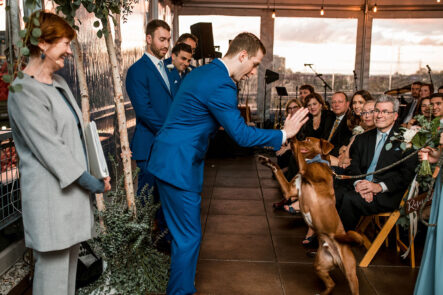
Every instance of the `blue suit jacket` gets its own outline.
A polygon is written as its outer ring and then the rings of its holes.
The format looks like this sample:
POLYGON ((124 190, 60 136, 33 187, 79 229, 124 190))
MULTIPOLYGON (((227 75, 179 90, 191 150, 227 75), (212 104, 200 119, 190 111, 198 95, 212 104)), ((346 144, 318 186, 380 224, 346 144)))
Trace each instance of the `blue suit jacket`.
POLYGON ((229 75, 226 67, 220 60, 216 59, 210 64, 197 68, 187 75, 175 97, 166 121, 164 125, 156 137, 148 167, 149 172, 158 178, 174 186, 187 191, 196 192, 201 192, 203 180, 204 158, 208 147, 210 135, 215 133, 219 126, 223 126, 228 134, 241 146, 270 146, 277 150, 282 146, 282 132, 278 130, 264 130, 247 126, 237 107, 237 87, 229 75))
MULTIPOLYGON (((162 126, 165 121, 173 99, 174 91, 174 87, 171 87, 171 93, 167 86, 157 68, 145 53, 141 58, 132 65, 128 70, 126 78, 126 90, 128 94, 135 111, 136 117, 136 128, 131 143, 132 158, 135 160, 148 160, 153 142, 155 136, 162 126)), ((168 69, 165 70, 168 74, 168 69)), ((170 79, 170 86, 172 84, 170 79)))
POLYGON ((172 64, 172 58, 170 57, 166 59, 164 59, 164 64, 166 68, 166 72, 167 72, 170 84, 171 91, 173 94, 174 97, 178 90, 178 89, 180 86, 181 82, 184 77, 185 76, 181 77, 178 71, 175 67, 172 69, 171 70, 166 67, 171 64, 172 64))

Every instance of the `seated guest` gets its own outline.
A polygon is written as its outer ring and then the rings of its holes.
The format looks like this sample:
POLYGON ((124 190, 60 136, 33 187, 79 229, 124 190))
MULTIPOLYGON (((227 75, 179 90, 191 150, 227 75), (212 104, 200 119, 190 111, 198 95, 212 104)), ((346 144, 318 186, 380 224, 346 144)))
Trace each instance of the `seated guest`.
POLYGON ((307 84, 300 86, 299 95, 299 99, 303 106, 304 104, 305 106, 305 100, 306 96, 315 92, 314 87, 308 84, 307 84))
MULTIPOLYGON (((290 148, 290 143, 286 142, 279 151, 276 152, 277 158, 277 162, 279 166, 283 171, 284 172, 286 172, 292 152, 290 148)), ((286 116, 290 115, 294 115, 302 106, 298 99, 292 99, 287 102, 285 110, 286 116)))
POLYGON ((309 120, 304 126, 301 133, 305 137, 310 137, 321 138, 324 132, 325 127, 325 123, 327 119, 331 120, 336 119, 334 115, 331 111, 327 110, 323 99, 321 95, 317 93, 312 93, 305 97, 305 102, 304 107, 309 109, 309 120))
POLYGON ((348 128, 351 130, 357 126, 359 126, 361 121, 361 113, 363 106, 364 105, 366 101, 371 100, 373 99, 371 95, 368 91, 364 90, 360 90, 356 92, 355 92, 350 101, 351 112, 348 112, 347 117, 348 128))
MULTIPOLYGON (((364 132, 375 128, 374 117, 374 113, 373 115, 375 104, 375 100, 367 100, 363 106, 361 113, 360 111, 361 120, 360 125, 364 132)), ((331 156, 331 166, 337 166, 343 168, 347 168, 350 164, 351 160, 349 152, 350 148, 356 137, 360 133, 355 133, 351 138, 349 144, 342 149, 338 158, 331 156)))
MULTIPOLYGON (((378 174, 366 176, 366 178, 358 180, 345 189, 336 192, 336 202, 341 219, 346 230, 351 230, 355 228, 361 216, 365 216, 385 212, 389 212, 397 209, 404 193, 415 174, 415 168, 418 162, 416 157, 414 157, 394 168, 378 174)), ((395 122, 398 116, 399 102, 397 99, 383 95, 375 101, 374 117, 376 129, 371 130, 358 136, 351 148, 351 164, 348 169, 350 175, 358 175, 373 172, 389 165, 405 157, 399 146, 400 142, 392 142, 393 146, 390 150, 386 150, 385 146, 390 136, 394 131, 395 122)))
POLYGON ((330 155, 337 157, 339 156, 339 151, 342 146, 347 146, 352 135, 351 131, 348 127, 346 116, 349 106, 349 102, 347 96, 344 92, 337 92, 333 94, 331 101, 332 112, 336 115, 325 121, 325 128, 323 133, 322 138, 326 139, 334 145, 334 149, 331 151, 330 155))
POLYGON ((433 94, 431 98, 432 113, 434 117, 438 117, 443 118, 443 94, 437 93, 438 94, 433 94))
MULTIPOLYGON (((421 99, 417 107, 414 117, 417 115, 422 115, 429 119, 432 119, 432 115, 430 106, 431 104, 431 99, 430 97, 426 97, 426 98, 421 99)), ((410 128, 411 126, 419 124, 415 118, 413 118, 406 123, 408 124, 401 124, 407 128, 410 128)))
POLYGON ((403 124, 407 123, 412 119, 418 108, 418 103, 420 99, 420 90, 423 83, 419 81, 416 81, 411 84, 411 97, 409 98, 402 99, 400 107, 399 116, 398 122, 403 124), (401 105, 403 104, 404 106, 401 105))
POLYGON ((423 83, 420 89, 420 99, 422 99, 426 97, 430 97, 434 92, 434 88, 432 84, 429 84, 423 83))

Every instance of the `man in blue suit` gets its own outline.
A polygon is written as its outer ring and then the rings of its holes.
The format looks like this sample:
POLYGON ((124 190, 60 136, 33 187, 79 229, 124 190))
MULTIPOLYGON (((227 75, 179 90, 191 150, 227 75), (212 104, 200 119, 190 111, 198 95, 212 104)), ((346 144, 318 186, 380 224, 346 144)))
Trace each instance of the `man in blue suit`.
MULTIPOLYGON (((183 43, 188 45, 191 47, 192 51, 192 56, 194 55, 198 42, 198 38, 194 35, 189 33, 185 33, 181 35, 180 35, 176 42, 174 47, 179 44, 183 43)), ((171 64, 172 62, 172 54, 171 57, 167 58, 164 60, 165 64, 171 64)), ((185 72, 182 78, 189 72, 195 68, 194 66, 190 65, 189 67, 189 71, 185 72)))
POLYGON ((136 128, 131 143, 132 159, 135 160, 140 170, 138 178, 138 194, 147 183, 150 187, 154 185, 154 176, 147 171, 147 165, 151 149, 155 136, 162 126, 166 118, 175 93, 175 85, 169 81, 168 72, 164 65, 162 60, 168 51, 171 37, 169 24, 161 20, 154 20, 149 22, 146 28, 146 34, 147 50, 143 56, 128 69, 126 80, 126 90, 136 113, 136 128))
POLYGON ((182 43, 178 43, 173 47, 170 61, 169 65, 167 59, 164 60, 165 65, 168 70, 168 74, 171 82, 172 83, 171 87, 175 87, 174 93, 176 92, 180 86, 181 82, 185 76, 190 70, 189 66, 192 59, 192 48, 188 44, 182 43))
POLYGON ((155 175, 163 211, 170 231, 173 237, 170 276, 166 294, 173 295, 192 294, 196 292, 194 281, 201 237, 200 210, 200 194, 202 189, 204 161, 210 137, 221 125, 232 138, 241 146, 270 146, 279 151, 285 139, 293 137, 307 120, 307 110, 303 109, 286 120, 284 130, 263 130, 246 125, 237 107, 237 88, 235 83, 254 75, 266 51, 260 40, 252 33, 242 33, 232 41, 225 57, 218 59, 207 65, 194 69, 186 78, 180 87, 172 105, 165 124, 156 136, 148 168, 151 173, 155 175))

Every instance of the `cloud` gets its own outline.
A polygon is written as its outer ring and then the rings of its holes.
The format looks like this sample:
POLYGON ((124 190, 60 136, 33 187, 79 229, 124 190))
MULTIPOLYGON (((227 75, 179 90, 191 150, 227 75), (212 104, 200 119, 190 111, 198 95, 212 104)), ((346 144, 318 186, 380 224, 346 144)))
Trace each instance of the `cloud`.
POLYGON ((332 42, 354 44, 356 39, 357 19, 329 19, 307 18, 277 18, 275 26, 275 39, 281 41, 294 41, 306 43, 318 44, 332 42))

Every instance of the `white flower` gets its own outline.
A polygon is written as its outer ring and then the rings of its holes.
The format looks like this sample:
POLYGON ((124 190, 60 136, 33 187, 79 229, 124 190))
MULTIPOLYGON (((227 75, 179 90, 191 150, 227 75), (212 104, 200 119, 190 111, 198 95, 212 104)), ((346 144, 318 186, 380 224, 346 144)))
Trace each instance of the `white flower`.
POLYGON ((189 67, 187 68, 188 72, 191 72, 193 70, 191 69, 193 68, 189 67))
POLYGON ((165 67, 167 67, 170 72, 173 68, 174 70, 174 65, 173 64, 169 64, 165 67))
POLYGON ((358 135, 363 133, 364 131, 364 129, 359 125, 355 127, 352 132, 352 135, 358 135))
POLYGON ((404 140, 404 142, 408 143, 412 142, 411 141, 418 131, 418 129, 416 128, 410 128, 412 129, 408 129, 404 132, 403 136, 404 140))

